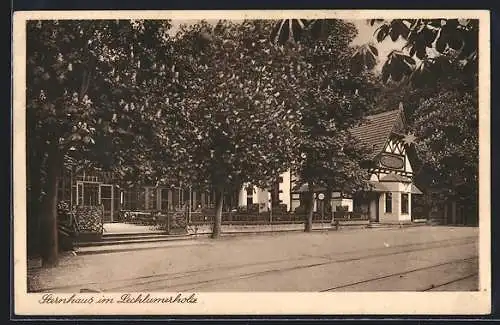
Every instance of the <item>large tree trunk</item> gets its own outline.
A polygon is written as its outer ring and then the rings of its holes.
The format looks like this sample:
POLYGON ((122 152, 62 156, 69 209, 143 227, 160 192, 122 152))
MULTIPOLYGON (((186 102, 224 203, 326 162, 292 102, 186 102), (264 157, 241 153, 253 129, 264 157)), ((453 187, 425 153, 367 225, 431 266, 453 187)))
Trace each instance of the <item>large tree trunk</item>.
POLYGON ((457 207, 456 200, 454 199, 452 199, 451 206, 451 218, 453 226, 458 224, 457 215, 457 207))
POLYGON ((332 196, 333 191, 331 186, 328 186, 327 190, 326 190, 324 203, 325 205, 325 215, 328 217, 329 221, 330 223, 333 217, 333 207, 331 202, 332 196))
POLYGON ((216 238, 220 237, 221 233, 222 218, 223 198, 223 190, 219 190, 216 194, 216 211, 213 226, 212 238, 216 238))
POLYGON ((39 255, 40 225, 40 220, 39 216, 40 212, 40 203, 42 190, 41 177, 42 159, 37 155, 32 154, 29 158, 28 163, 28 174, 29 188, 27 192, 28 203, 27 210, 27 237, 28 255, 39 255))
POLYGON ((313 217, 314 207, 314 192, 311 188, 308 193, 308 201, 306 218, 304 231, 307 232, 311 232, 312 230, 313 217))
POLYGON ((444 224, 447 225, 449 224, 448 211, 448 202, 449 201, 445 200, 444 207, 444 214, 443 221, 444 219, 444 224))
POLYGON ((57 196, 58 178, 61 166, 62 158, 57 150, 53 150, 49 154, 48 160, 47 191, 43 204, 43 210, 41 216, 41 249, 42 265, 45 267, 53 267, 58 265, 58 236, 57 213, 57 196))

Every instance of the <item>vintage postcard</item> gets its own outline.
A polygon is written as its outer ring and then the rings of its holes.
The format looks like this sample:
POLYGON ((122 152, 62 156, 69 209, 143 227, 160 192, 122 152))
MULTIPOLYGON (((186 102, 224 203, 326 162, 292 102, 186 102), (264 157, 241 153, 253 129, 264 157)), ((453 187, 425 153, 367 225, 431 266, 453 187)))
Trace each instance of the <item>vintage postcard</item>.
POLYGON ((13 180, 13 250, 14 312, 18 315, 479 315, 491 313, 490 208, 490 12, 483 10, 357 10, 241 11, 63 11, 15 12, 13 22, 13 180))

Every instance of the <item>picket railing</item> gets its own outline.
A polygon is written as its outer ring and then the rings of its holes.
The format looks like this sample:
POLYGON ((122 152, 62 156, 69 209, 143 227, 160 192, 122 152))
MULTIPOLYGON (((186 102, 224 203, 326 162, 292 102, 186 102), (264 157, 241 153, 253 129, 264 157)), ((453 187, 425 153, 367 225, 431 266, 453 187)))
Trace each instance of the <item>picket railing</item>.
MULTIPOLYGON (((156 226, 163 224, 171 216, 175 214, 179 219, 179 214, 183 214, 188 225, 195 225, 212 224, 215 217, 215 211, 211 210, 185 212, 179 211, 120 211, 120 221, 128 223, 156 226)), ((231 212, 222 212, 222 224, 229 225, 255 225, 260 224, 264 225, 269 224, 292 224, 303 223, 306 219, 306 214, 302 213, 285 213, 281 212, 277 213, 267 212, 257 213, 248 212, 235 211, 231 212)), ((356 220, 369 220, 369 215, 355 212, 339 211, 332 214, 327 214, 313 213, 313 223, 331 223, 335 220, 343 221, 356 220)))
MULTIPOLYGON (((252 213, 224 212, 222 215, 222 224, 244 225, 267 224, 291 224, 304 223, 306 216, 305 214, 285 213, 279 213, 275 214, 267 212, 261 213, 252 213)), ((215 213, 208 213, 192 212, 190 216, 190 224, 194 225, 211 224, 215 217, 215 213)), ((313 216, 313 222, 324 222, 326 223, 331 222, 331 217, 315 213, 313 216)))
POLYGON ((369 215, 365 213, 356 212, 342 211, 337 211, 335 212, 334 213, 334 220, 339 220, 343 221, 346 220, 369 220, 369 215))

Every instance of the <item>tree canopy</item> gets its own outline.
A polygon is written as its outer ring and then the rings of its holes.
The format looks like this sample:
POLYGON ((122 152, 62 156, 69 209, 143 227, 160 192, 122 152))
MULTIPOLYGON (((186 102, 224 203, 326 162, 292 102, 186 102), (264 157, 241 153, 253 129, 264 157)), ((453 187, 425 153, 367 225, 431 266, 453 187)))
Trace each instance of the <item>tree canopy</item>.
MULTIPOLYGON (((280 173, 286 171, 296 159, 301 126, 300 122, 301 108, 296 102, 298 84, 289 82, 293 77, 289 66, 291 49, 287 47, 276 47, 266 38, 267 32, 272 25, 265 21, 246 21, 240 24, 236 24, 226 21, 222 21, 215 26, 203 23, 182 29, 177 38, 178 52, 189 57, 190 67, 181 69, 192 75, 186 81, 187 91, 184 95, 183 103, 190 125, 184 132, 188 132, 191 140, 188 150, 191 155, 188 162, 191 166, 192 181, 194 185, 211 188, 218 192, 217 207, 221 207, 222 194, 228 191, 238 191, 246 182, 266 189, 280 173)), ((221 214, 220 208, 216 216, 216 229, 213 236, 218 236, 221 214)))
MULTIPOLYGON (((401 49, 393 50, 384 60, 380 78, 383 84, 379 85, 379 93, 376 97, 373 112, 385 111, 403 101, 410 129, 418 135, 416 146, 424 167, 422 169, 427 176, 426 185, 444 194, 444 198, 468 198, 467 205, 473 203, 477 193, 478 155, 478 128, 476 115, 478 111, 478 43, 479 19, 437 19, 371 19, 366 22, 375 28, 374 41, 358 47, 350 59, 350 64, 353 70, 369 70, 375 67, 379 54, 375 43, 389 39, 395 42, 403 39, 404 43, 401 49), (456 139, 466 139, 458 145, 456 139)), ((335 33, 326 19, 307 20, 287 19, 276 24, 271 39, 278 43, 301 42, 305 35, 310 35, 314 40, 319 41, 335 33)))
POLYGON ((375 79, 370 71, 356 68, 349 63, 356 50, 350 45, 357 32, 355 26, 340 20, 331 19, 307 25, 311 32, 301 34, 296 46, 298 62, 298 101, 304 109, 301 119, 303 130, 299 146, 301 157, 294 169, 302 184, 308 184, 309 191, 308 198, 309 203, 306 230, 310 230, 312 225, 313 193, 318 186, 327 188, 330 192, 334 190, 350 193, 365 188, 369 176, 367 170, 362 168, 360 163, 367 158, 368 151, 357 141, 350 136, 349 129, 359 123, 369 110, 375 94, 375 79), (323 30, 328 30, 329 34, 324 34, 323 30))
MULTIPOLYGON (((91 163, 95 166, 115 171, 123 177, 146 177, 150 174, 153 148, 157 138, 153 132, 160 121, 159 110, 173 110, 172 106, 166 105, 164 93, 177 92, 178 85, 172 81, 175 74, 171 70, 171 45, 167 32, 170 27, 169 21, 98 20, 68 20, 54 21, 29 21, 27 33, 27 90, 28 160, 30 180, 31 216, 38 215, 38 204, 44 204, 41 233, 45 241, 44 262, 52 264, 56 263, 57 249, 56 205, 57 193, 57 179, 61 172, 65 156, 69 156, 81 163, 91 163)), ((180 158, 171 146, 162 154, 180 158)), ((162 131, 176 137, 175 129, 166 128, 162 131)))
POLYGON ((288 19, 280 21, 255 20, 236 23, 221 21, 214 26, 205 22, 181 28, 176 36, 169 35, 170 22, 163 20, 96 20, 30 21, 27 26, 27 125, 30 216, 41 208, 44 260, 48 265, 56 261, 57 239, 56 216, 57 182, 66 156, 80 163, 113 171, 124 184, 139 182, 172 185, 190 184, 205 189, 214 189, 218 194, 218 211, 213 234, 220 232, 222 194, 248 183, 267 188, 279 174, 293 167, 303 182, 333 187, 342 184, 341 190, 353 192, 363 185, 367 175, 359 165, 366 152, 350 137, 348 129, 359 122, 378 103, 404 97, 414 109, 411 116, 413 129, 422 140, 423 158, 433 172, 453 167, 459 172, 454 176, 439 175, 442 187, 463 176, 458 185, 468 184, 473 193, 477 164, 473 161, 478 124, 472 108, 477 108, 477 41, 478 21, 450 19, 371 21, 372 25, 379 24, 375 36, 379 42, 387 38, 407 40, 404 48, 389 55, 382 70, 381 80, 390 87, 384 89, 385 99, 376 94, 380 86, 371 70, 377 61, 377 48, 372 44, 350 47, 357 30, 352 24, 333 19, 305 20, 288 19), (461 117, 461 123, 453 125, 455 119, 461 117))
MULTIPOLYGON (((477 71, 478 51, 478 39, 479 21, 475 19, 442 19, 395 19, 391 20, 377 19, 371 19, 367 22, 372 26, 378 26, 374 34, 376 42, 382 42, 389 37, 394 42, 401 39, 405 40, 405 45, 399 50, 392 51, 385 60, 382 71, 382 78, 385 83, 390 80, 399 82, 405 79, 422 85, 426 78, 432 78, 442 73, 449 62, 458 62, 465 72, 477 71)), ((274 31, 270 34, 270 38, 277 43, 282 44, 292 41, 300 41, 306 34, 318 41, 338 32, 331 25, 331 19, 286 19, 276 23, 274 31)), ((351 63, 352 67, 372 69, 377 64, 378 51, 372 42, 358 47, 352 58, 351 63)))

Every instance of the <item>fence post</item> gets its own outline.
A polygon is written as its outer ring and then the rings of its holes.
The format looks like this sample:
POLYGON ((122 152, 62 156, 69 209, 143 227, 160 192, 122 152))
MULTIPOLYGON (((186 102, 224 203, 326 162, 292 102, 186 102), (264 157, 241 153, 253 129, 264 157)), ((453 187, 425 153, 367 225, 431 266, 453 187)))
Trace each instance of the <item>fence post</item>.
POLYGON ((321 227, 323 230, 324 226, 324 202, 322 199, 321 204, 321 227))
POLYGON ((189 198, 188 215, 188 224, 191 224, 191 214, 192 198, 192 188, 190 185, 189 190, 189 198))
POLYGON ((171 222, 170 217, 171 219, 171 215, 170 211, 167 211, 166 225, 166 229, 167 233, 171 234, 170 233, 170 228, 171 222))

